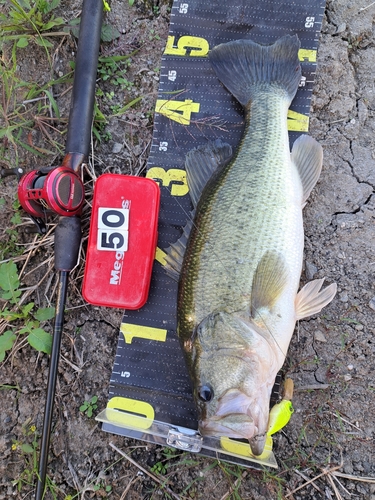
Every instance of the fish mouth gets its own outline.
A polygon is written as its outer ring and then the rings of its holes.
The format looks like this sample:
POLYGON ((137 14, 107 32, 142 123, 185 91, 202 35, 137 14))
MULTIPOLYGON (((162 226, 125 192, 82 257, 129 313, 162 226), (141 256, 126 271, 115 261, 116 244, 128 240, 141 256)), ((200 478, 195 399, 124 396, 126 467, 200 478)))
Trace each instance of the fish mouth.
POLYGON ((254 421, 250 416, 243 414, 233 414, 226 417, 214 417, 199 422, 199 430, 202 436, 206 436, 225 437, 237 439, 248 439, 251 451, 254 456, 259 456, 263 453, 266 441, 266 434, 260 434, 254 435, 258 430, 254 423, 254 421))
POLYGON ((249 439, 249 436, 254 436, 255 427, 253 419, 249 416, 245 414, 232 414, 223 417, 215 416, 199 422, 199 430, 203 436, 224 436, 230 438, 245 439, 249 439))
POLYGON ((219 437, 224 436, 229 438, 244 439, 248 440, 253 455, 258 456, 263 452, 266 440, 266 430, 269 416, 268 409, 262 409, 259 402, 256 404, 253 399, 238 389, 231 389, 220 399, 215 414, 199 421, 199 430, 203 436, 215 436, 219 437))
POLYGON ((243 392, 237 389, 230 389, 220 398, 215 414, 201 421, 200 426, 203 435, 218 435, 235 438, 243 438, 248 439, 253 436, 257 430, 254 423, 254 420, 249 411, 249 407, 251 404, 251 399, 243 392))

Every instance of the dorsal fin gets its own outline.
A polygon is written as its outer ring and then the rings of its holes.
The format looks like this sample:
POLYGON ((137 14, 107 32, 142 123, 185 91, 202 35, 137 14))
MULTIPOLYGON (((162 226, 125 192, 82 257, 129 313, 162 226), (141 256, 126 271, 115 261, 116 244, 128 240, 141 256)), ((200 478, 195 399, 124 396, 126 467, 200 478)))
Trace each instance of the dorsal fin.
POLYGON ((292 149, 291 158, 293 162, 296 166, 299 173, 303 189, 303 197, 302 204, 305 204, 314 186, 319 178, 322 166, 323 156, 322 146, 313 138, 307 135, 301 135, 295 142, 292 149))
POLYGON ((192 150, 187 154, 185 164, 187 176, 187 183, 194 208, 196 207, 202 192, 207 183, 215 171, 222 168, 230 159, 232 155, 232 147, 219 139, 214 142, 209 142, 206 144, 192 150))
POLYGON ((194 211, 190 213, 190 218, 184 227, 182 236, 166 250, 165 264, 165 270, 169 276, 178 281, 182 267, 183 259, 191 229, 193 225, 193 221, 195 214, 195 210, 203 190, 207 183, 214 173, 223 167, 230 159, 232 155, 232 147, 219 139, 214 142, 210 142, 191 151, 187 154, 185 164, 187 175, 187 181, 192 202, 194 206, 194 211))

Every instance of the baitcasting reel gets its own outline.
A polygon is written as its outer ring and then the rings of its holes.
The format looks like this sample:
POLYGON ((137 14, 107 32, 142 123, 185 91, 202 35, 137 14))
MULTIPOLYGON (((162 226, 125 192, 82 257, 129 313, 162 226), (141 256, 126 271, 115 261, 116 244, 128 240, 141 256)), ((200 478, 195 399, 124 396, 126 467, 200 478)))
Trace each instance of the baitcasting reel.
POLYGON ((46 216, 54 214, 62 216, 75 216, 80 214, 84 200, 84 187, 81 179, 77 173, 70 168, 65 166, 57 167, 45 167, 38 170, 34 170, 23 175, 19 181, 18 190, 18 198, 23 209, 29 214, 41 233, 45 233, 45 225, 43 221, 46 216))
POLYGON ((26 212, 36 217, 42 217, 49 214, 56 214, 64 216, 74 216, 80 213, 84 199, 84 189, 83 184, 79 176, 71 169, 67 167, 46 167, 25 174, 20 180, 18 188, 18 195, 20 203, 26 212))

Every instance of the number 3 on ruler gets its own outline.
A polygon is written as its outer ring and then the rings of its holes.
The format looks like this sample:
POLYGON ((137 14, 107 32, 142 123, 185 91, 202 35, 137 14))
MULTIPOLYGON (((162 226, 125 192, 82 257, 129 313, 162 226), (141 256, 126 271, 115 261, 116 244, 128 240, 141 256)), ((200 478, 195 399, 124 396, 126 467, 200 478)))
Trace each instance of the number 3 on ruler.
POLYGON ((153 167, 148 170, 146 177, 153 179, 157 182, 161 182, 162 186, 166 187, 170 186, 172 196, 183 196, 187 194, 189 190, 187 183, 186 174, 185 170, 179 169, 173 169, 165 170, 161 167, 153 167))

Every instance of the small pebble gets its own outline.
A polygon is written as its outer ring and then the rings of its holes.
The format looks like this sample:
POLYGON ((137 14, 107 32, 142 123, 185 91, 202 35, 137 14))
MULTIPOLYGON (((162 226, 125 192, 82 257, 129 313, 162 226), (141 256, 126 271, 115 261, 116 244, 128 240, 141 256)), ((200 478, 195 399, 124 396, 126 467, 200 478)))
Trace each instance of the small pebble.
POLYGON ((312 263, 308 261, 306 261, 305 264, 305 271, 307 279, 309 280, 313 279, 314 275, 316 274, 318 270, 316 266, 312 263))
POLYGON ((327 340, 323 333, 319 330, 316 330, 314 333, 314 339, 317 341, 323 342, 327 342, 327 340))
POLYGON ((340 295, 339 300, 344 303, 348 302, 348 295, 347 291, 343 291, 340 295))
POLYGON ((370 300, 369 305, 369 307, 375 311, 375 297, 374 297, 370 300))
POLYGON ((118 153, 122 150, 123 146, 121 143, 116 143, 118 142, 114 143, 112 149, 112 153, 116 154, 118 153))
POLYGON ((353 377, 349 374, 345 374, 347 375, 344 375, 344 380, 347 382, 351 380, 352 378, 353 377))
POLYGON ((348 370, 353 370, 354 366, 351 364, 347 366, 348 370))
POLYGON ((337 28, 335 34, 338 34, 343 33, 346 29, 346 23, 344 22, 345 23, 341 23, 337 28))

